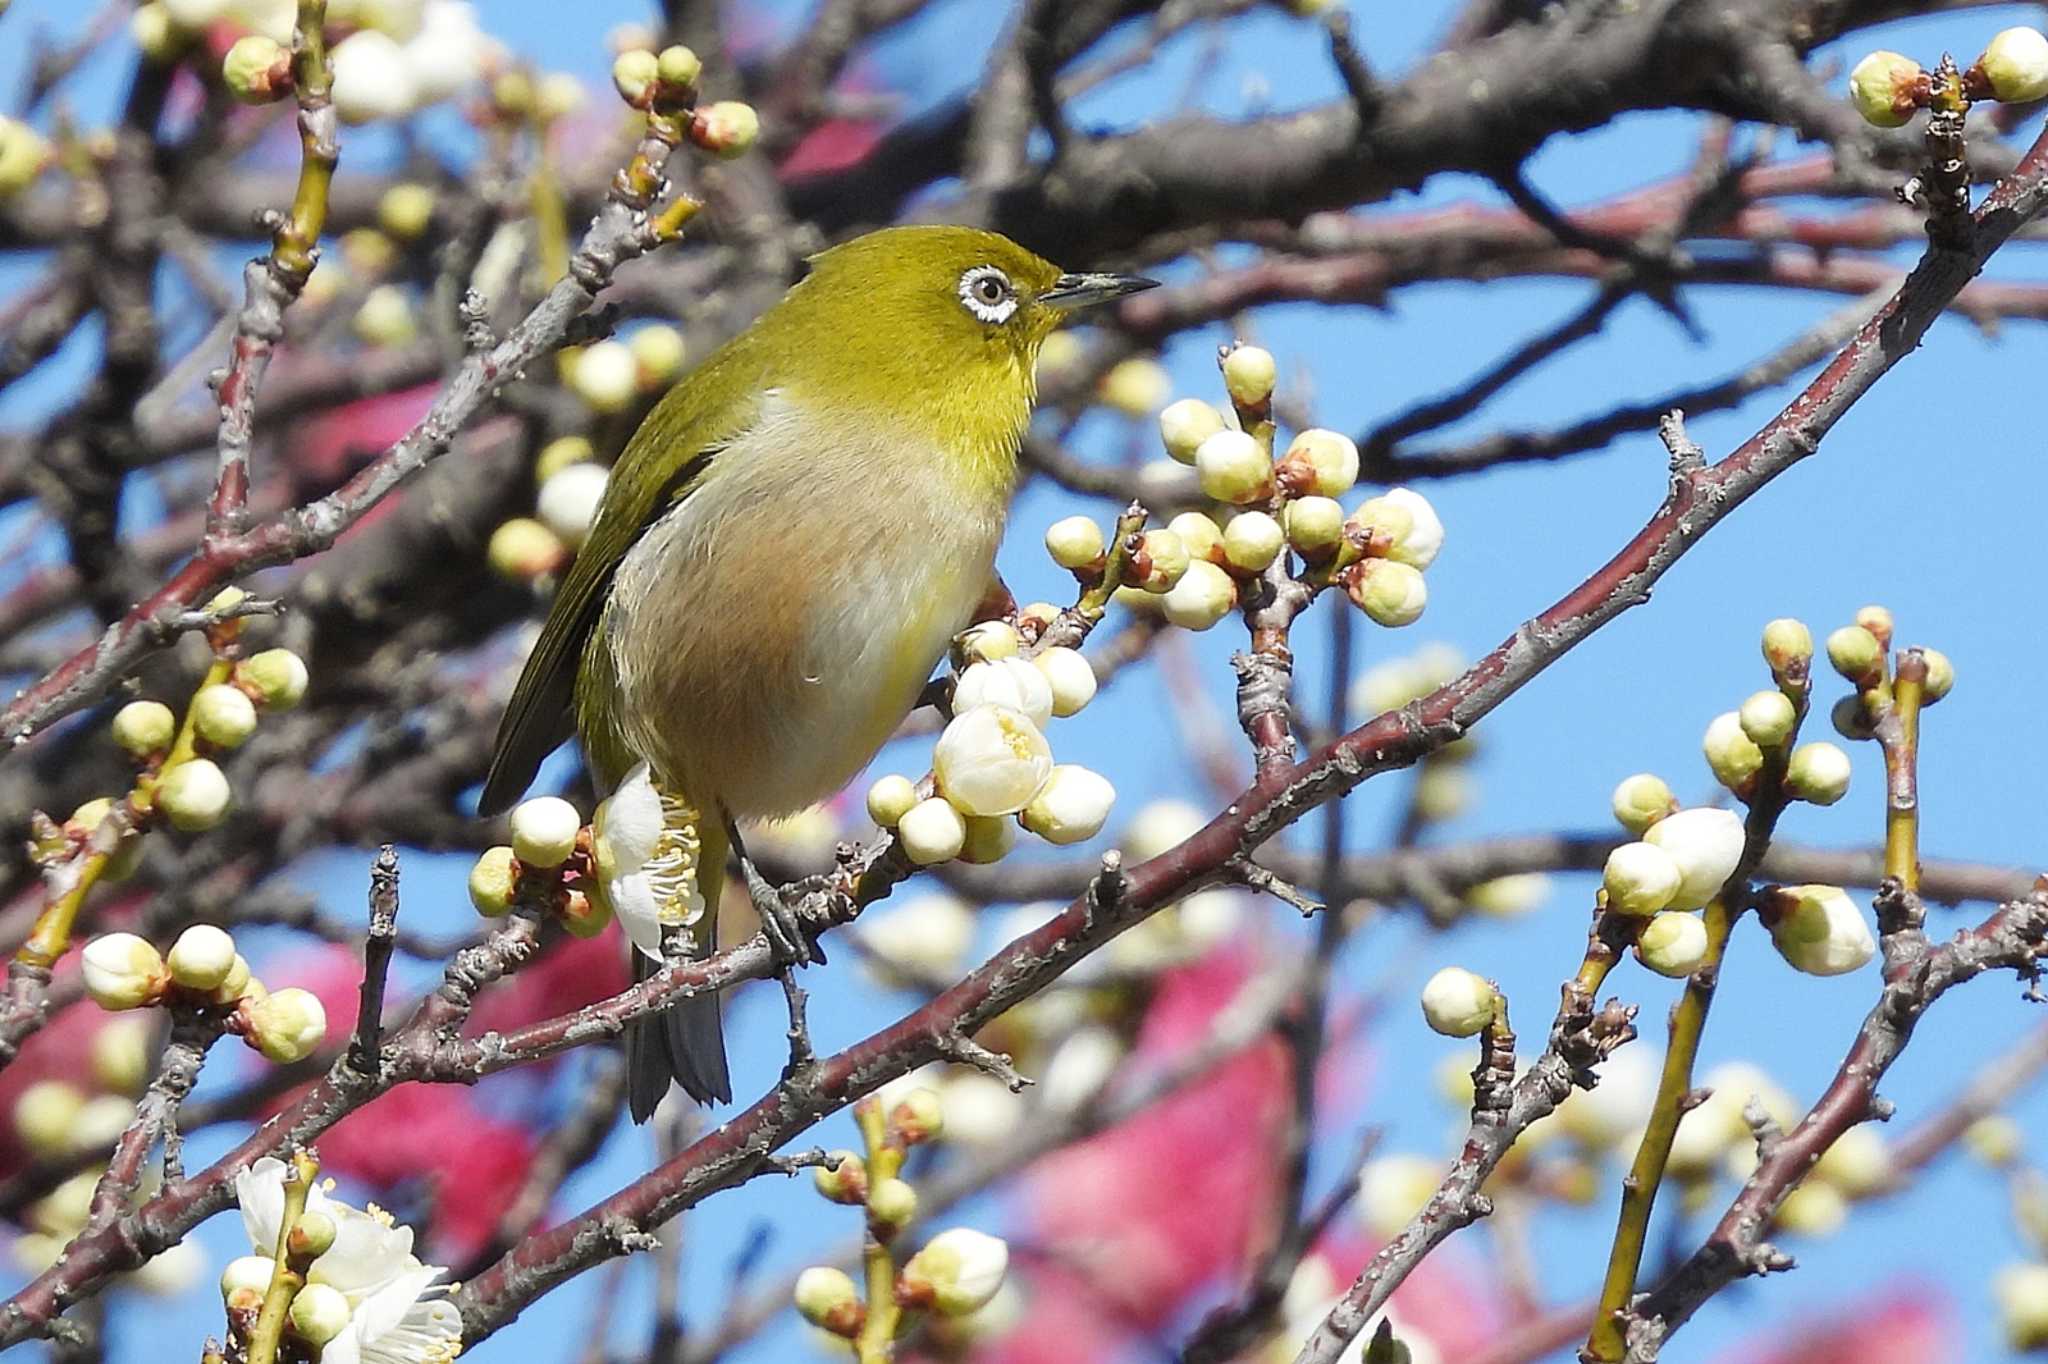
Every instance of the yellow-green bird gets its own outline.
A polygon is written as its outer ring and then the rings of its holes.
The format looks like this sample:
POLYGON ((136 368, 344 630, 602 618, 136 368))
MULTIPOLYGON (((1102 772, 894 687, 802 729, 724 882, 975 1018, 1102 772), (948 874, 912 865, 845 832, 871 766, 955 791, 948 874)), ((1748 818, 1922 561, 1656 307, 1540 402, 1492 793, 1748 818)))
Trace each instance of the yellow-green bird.
MULTIPOLYGON (((593 525, 560 588, 501 725, 480 808, 491 816, 520 797, 542 759, 575 731, 601 791, 645 774, 659 793, 700 813, 695 883, 703 908, 660 949, 696 957, 710 952, 727 852, 737 851, 764 924, 782 956, 808 961, 806 940, 746 861, 733 821, 792 813, 838 790, 867 764, 911 708, 952 638, 967 625, 988 588, 1034 393, 1039 346, 1069 311, 1151 287, 1154 281, 1118 274, 1069 274, 994 232, 947 225, 881 229, 826 251, 774 307, 677 383, 654 408, 617 459, 593 525)), ((698 1102, 731 1099, 717 999, 695 996, 628 1034, 630 1110, 644 1122, 675 1079, 698 1102)), ((657 969, 645 943, 634 953, 637 975, 657 969)))

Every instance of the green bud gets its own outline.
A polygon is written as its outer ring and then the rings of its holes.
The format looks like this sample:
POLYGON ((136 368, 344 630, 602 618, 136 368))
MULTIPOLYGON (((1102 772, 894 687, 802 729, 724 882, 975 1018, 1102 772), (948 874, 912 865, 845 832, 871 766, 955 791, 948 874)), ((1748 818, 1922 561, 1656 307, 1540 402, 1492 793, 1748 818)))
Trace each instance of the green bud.
POLYGON ((347 1299, 340 1291, 324 1283, 315 1282, 304 1285, 293 1297, 289 1309, 289 1320, 293 1335, 317 1348, 332 1341, 348 1328, 351 1312, 347 1299))
POLYGON ((225 55, 222 67, 223 83, 234 98, 246 104, 263 104, 278 100, 288 91, 290 83, 290 56, 284 47, 270 37, 252 33, 238 38, 225 55))
POLYGON ((1649 773, 1639 773, 1626 778, 1615 788, 1611 798, 1611 809, 1618 822, 1630 833, 1640 836, 1651 826, 1677 808, 1677 802, 1668 785, 1661 778, 1649 773))
POLYGON ((1791 700, 1778 690, 1759 690, 1744 702, 1738 713, 1739 723, 1743 733, 1760 748, 1773 749, 1780 747, 1792 736, 1797 724, 1796 710, 1791 700))
POLYGON ((237 685, 253 693, 256 703, 266 710, 284 710, 293 708, 303 699, 309 684, 308 667, 298 654, 286 648, 273 648, 256 653, 237 665, 234 675, 237 685))
POLYGON ((176 735, 177 721, 169 707, 157 701, 140 700, 127 703, 117 711, 110 726, 115 742, 137 759, 146 759, 168 749, 176 735))
POLYGON ((1829 634, 1826 646, 1830 663, 1837 673, 1859 688, 1868 688, 1881 679, 1884 659, 1884 646, 1868 627, 1858 624, 1842 627, 1829 634))
POLYGON ((657 71, 660 79, 668 85, 679 88, 694 86, 701 73, 701 59, 689 48, 678 44, 664 49, 658 54, 657 71))
POLYGON ((828 1266, 809 1266, 799 1274, 794 1287, 793 1302, 800 1314, 813 1326, 849 1340, 858 1334, 865 1314, 854 1282, 843 1270, 828 1266))
POLYGON ((215 827, 225 815, 231 799, 231 788, 222 770, 210 759, 194 758, 177 764, 164 773, 155 795, 156 804, 167 816, 175 828, 184 832, 201 832, 215 827))
POLYGON ((1642 928, 1635 945, 1636 956, 1647 968, 1661 975, 1676 978, 1690 975, 1704 962, 1708 949, 1708 936, 1701 918, 1681 910, 1656 913, 1642 928))
POLYGON ((308 1210, 301 1213, 288 1238, 288 1254, 305 1261, 316 1259, 332 1248, 339 1230, 333 1218, 321 1211, 308 1210))
POLYGON ((1904 125, 1929 95, 1929 77, 1918 63, 1896 52, 1881 50, 1866 55, 1852 70, 1849 83, 1852 103, 1865 120, 1876 127, 1893 128, 1904 125))
POLYGON ((1926 669, 1926 677, 1923 684, 1922 705, 1933 705, 1945 697, 1954 685, 1955 673, 1952 661, 1941 651, 1923 647, 1922 652, 1926 669))
POLYGON ((1275 388, 1277 373, 1276 361, 1269 351, 1257 346, 1237 344, 1223 357, 1222 370, 1226 389, 1236 404, 1247 407, 1255 407, 1269 400, 1275 388))
POLYGON ((830 1201, 846 1205, 864 1205, 867 1198, 867 1174, 864 1160, 856 1153, 846 1149, 830 1153, 837 1163, 830 1166, 822 1165, 815 1167, 813 1173, 814 1186, 821 1195, 830 1201))
POLYGON ((1774 674, 1780 677, 1805 671, 1810 663, 1814 649, 1814 642, 1810 631, 1804 623, 1794 618, 1780 618, 1767 623, 1762 635, 1762 647, 1764 658, 1774 674))
POLYGON ((1821 805, 1831 805, 1840 800, 1850 787, 1851 763, 1846 753, 1834 744, 1822 741, 1803 744, 1795 749, 1789 760, 1785 778, 1786 791, 1795 798, 1821 805))
POLYGON ((194 696, 191 709, 195 732, 202 740, 218 749, 233 749, 245 741, 254 732, 257 722, 255 706, 248 696, 231 684, 215 684, 202 687, 194 696))
POLYGON ((1286 535, 1280 523, 1264 511, 1247 510, 1236 515, 1223 530, 1222 550, 1231 567, 1245 573, 1256 574, 1262 572, 1273 563, 1285 547, 1286 535))
POLYGON ((880 1180, 870 1191, 867 1206, 870 1218, 886 1227, 900 1227, 906 1225, 915 1215, 918 1201, 915 1189, 907 1182, 897 1177, 880 1180))
POLYGON ((611 71, 611 78, 619 96, 629 104, 639 105, 650 88, 661 75, 661 61, 653 51, 636 48, 621 53, 615 58, 611 71))
POLYGON ((517 882, 514 870, 515 852, 510 846, 499 845, 489 848, 479 857, 469 873, 468 888, 472 903, 479 913, 490 918, 500 917, 508 912, 516 896, 517 882))
POLYGON ((878 827, 892 829, 919 801, 915 784, 906 777, 898 774, 889 774, 876 780, 867 792, 866 803, 868 814, 878 827))

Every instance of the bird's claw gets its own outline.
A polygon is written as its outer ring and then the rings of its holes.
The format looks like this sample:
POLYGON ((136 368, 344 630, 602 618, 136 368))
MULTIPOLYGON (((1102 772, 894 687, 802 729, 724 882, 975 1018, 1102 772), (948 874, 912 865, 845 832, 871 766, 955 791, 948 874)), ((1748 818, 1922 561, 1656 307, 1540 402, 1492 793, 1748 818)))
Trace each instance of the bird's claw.
POLYGON ((773 961, 778 967, 803 966, 824 962, 823 952, 810 939, 806 932, 798 909, 789 903, 779 888, 768 882, 749 858, 741 856, 740 863, 749 895, 770 948, 773 961))

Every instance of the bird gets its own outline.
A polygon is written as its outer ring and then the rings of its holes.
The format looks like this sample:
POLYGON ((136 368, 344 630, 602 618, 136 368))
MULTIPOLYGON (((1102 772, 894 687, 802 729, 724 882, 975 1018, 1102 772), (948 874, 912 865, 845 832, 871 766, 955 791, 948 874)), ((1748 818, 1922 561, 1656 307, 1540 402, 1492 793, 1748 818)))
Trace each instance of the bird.
MULTIPOLYGON (((563 576, 500 724, 478 807, 483 817, 502 813, 527 790, 542 760, 574 734, 600 794, 641 777, 676 808, 696 812, 693 878, 701 911, 653 951, 632 950, 637 980, 675 954, 698 959, 711 953, 728 854, 735 854, 780 966, 808 962, 814 949, 746 855, 738 823, 794 813, 839 790, 867 764, 917 702, 941 657, 987 596, 1035 393, 1039 347, 1072 312, 1153 287, 1157 281, 1120 273, 1069 273, 994 231, 945 224, 877 229, 815 254, 805 275, 744 330, 683 376, 653 407, 615 460, 588 534, 563 576)), ((731 1102, 731 1086, 716 995, 691 996, 628 1028, 628 1106, 644 1123, 675 1081, 698 1103, 731 1102)))

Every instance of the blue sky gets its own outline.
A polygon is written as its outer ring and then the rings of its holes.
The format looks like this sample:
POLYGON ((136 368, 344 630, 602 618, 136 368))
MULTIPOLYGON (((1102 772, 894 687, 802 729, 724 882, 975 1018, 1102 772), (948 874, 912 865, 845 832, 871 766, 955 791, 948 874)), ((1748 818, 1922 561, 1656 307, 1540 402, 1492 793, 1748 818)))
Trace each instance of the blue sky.
MULTIPOLYGON (((1777 481, 1663 579, 1650 606, 1625 614, 1485 722, 1479 803, 1443 837, 1601 826, 1613 782, 1647 767, 1692 800, 1713 794, 1697 745, 1706 720, 1766 683, 1755 640, 1767 618, 1797 614, 1823 633, 1867 601, 1893 608, 1904 640, 1941 647, 1956 661, 1957 689, 1928 719, 1922 787, 1928 853, 2022 866, 2041 860, 2048 731, 2038 723, 2042 561, 2037 522, 2048 493, 2038 395, 2048 332, 2015 322, 1993 335, 1950 319, 1831 434, 1821 453, 1777 481)), ((1475 656, 1602 563, 1645 520, 1664 490, 1664 452, 1647 430, 1594 456, 1428 486, 1449 530, 1426 618, 1397 638, 1360 624, 1360 666, 1442 639, 1475 656)), ((2000 1186, 1960 1158, 1937 1167, 1911 1196, 1858 1210, 1846 1234, 1799 1244, 1797 1276, 1724 1294, 1681 1337, 1672 1359, 1709 1359, 1738 1337, 1908 1273, 1938 1280, 1956 1297, 1971 1359, 1999 1357, 1986 1284, 1995 1267, 2023 1253, 2000 1186)), ((1311 369, 1318 421, 1352 431, 1443 389, 1586 301, 1586 283, 1514 283, 1409 289, 1387 312, 1280 307, 1259 314, 1259 334, 1288 372, 1311 369)), ((1727 373, 1795 335, 1845 299, 1723 290, 1692 295, 1703 341, 1644 303, 1626 304, 1603 336, 1529 376, 1447 435, 1561 421, 1727 373)), ((1758 1058, 1803 1101, 1826 1083, 1876 987, 1874 970, 1828 981, 1794 975, 1749 924, 1733 946, 1702 1059, 1758 1058)), ((1212 51, 1195 37, 1172 44, 1152 68, 1092 93, 1081 121, 1128 126, 1192 93, 1216 113, 1314 102, 1337 88, 1314 28, 1261 10, 1212 51)), ((1405 924, 1364 934, 1339 966, 1348 988, 1368 989, 1392 961, 1465 965, 1501 980, 1530 1038, 1578 956, 1590 882, 1561 876, 1541 913, 1424 940, 1405 924)), ((800 1186, 767 1180, 707 1202, 686 1229, 686 1307, 715 1314, 736 1252, 765 1225, 769 1265, 796 1264, 847 1234, 800 1186)), ((1151 670, 1137 670, 1054 739, 1115 779, 1125 811, 1156 797, 1196 791, 1151 670)), ((1930 1016, 1886 1088, 1908 1124, 2039 1018, 2004 976, 1953 993, 1930 1016)), ((1673 175, 1692 159, 1697 119, 1639 114, 1542 149, 1530 173, 1545 193, 1568 205, 1673 175)), ((1374 1096, 1356 1121, 1385 1124, 1389 1148, 1440 1152, 1444 1122, 1429 1076, 1448 1049, 1403 1002, 1377 1032, 1374 1096)), ((922 106, 972 80, 1000 8, 980 0, 947 0, 881 47, 875 76, 922 106)), ((486 22, 513 46, 601 82, 606 29, 645 12, 620 0, 586 0, 572 34, 543 0, 497 0, 486 22)), ((1537 1245, 1546 1290, 1563 1302, 1594 1284, 1614 1215, 1612 1189, 1587 1211, 1544 1215, 1537 1245)), ((587 1327, 594 1276, 550 1297, 474 1354, 481 1361, 568 1357, 587 1327)), ((1966 60, 1998 28, 2038 13, 2016 6, 1894 26, 1821 58, 1845 63, 1881 44, 1930 60, 1947 44, 1966 60)), ((911 1002, 877 995, 841 956, 809 979, 820 1046, 853 1041, 911 1002)), ((1853 792, 1833 809, 1798 808, 1784 823, 1788 837, 1828 845, 1865 845, 1880 832, 1880 773, 1875 749, 1856 746, 1853 792)), ((1377 69, 1398 74, 1424 52, 1451 6, 1357 4, 1357 38, 1377 69)), ((1041 489, 1021 499, 1000 564, 1020 598, 1059 595, 1059 578, 1038 547, 1038 531, 1073 505, 1041 489)), ((220 1322, 210 1286, 151 1315, 118 1317, 115 1360, 143 1361, 167 1338, 191 1348, 220 1322)), ((756 990, 734 1007, 734 1075, 764 1083, 781 1066, 779 996, 756 990)), ((415 856, 407 865, 407 916, 424 928, 466 920, 457 862, 415 856)), ((72 32, 85 16, 60 0, 18 0, 0 27, 0 91, 17 89, 27 31, 72 32)), ((623 1130, 563 1195, 573 1212, 647 1167, 645 1136, 623 1130)), ((0 424, 23 425, 59 401, 93 357, 88 336, 36 382, 8 393, 0 424)), ((1710 455, 1725 454, 1783 401, 1785 390, 1691 423, 1710 455)), ((315 857, 295 876, 353 914, 360 904, 363 854, 315 857)), ((1179 392, 1214 397, 1214 330, 1186 338, 1166 357, 1179 392)), ((1377 780, 1350 803, 1346 825, 1365 847, 1389 824, 1404 777, 1377 780)), ((128 56, 98 58, 74 87, 73 106, 89 120, 113 107, 128 56)), ((1656 1045, 1675 986, 1632 969, 1618 978, 1656 1045)), ((1229 705, 1228 629, 1195 646, 1212 698, 1229 705)), ((1479 181, 1447 177, 1392 207, 1496 196, 1479 181)), ((800 1348, 786 1323, 735 1360, 782 1360, 800 1348)), ((1299 671, 1312 690, 1323 674, 1321 616, 1303 639, 1299 671)), ((1993 277, 2039 277, 2037 246, 2003 252, 1993 277)), ((217 1219, 201 1236, 221 1256, 239 1251, 230 1219, 217 1219)), ((2036 1093, 2016 1113, 2034 1131, 2048 1125, 2048 1098, 2036 1093)), ((1100 420, 1089 437, 1105 453, 1129 437, 1100 420)), ((826 1146, 851 1142, 843 1116, 815 1133, 826 1146)), ((27 272, 0 264, 0 294, 20 288, 27 272)), ((1347 1126, 1333 1131, 1332 1163, 1353 1139, 1347 1126)), ((202 1159, 225 1139, 207 1136, 190 1153, 202 1159)), ((1261 908, 1285 932, 1292 910, 1261 908)))

